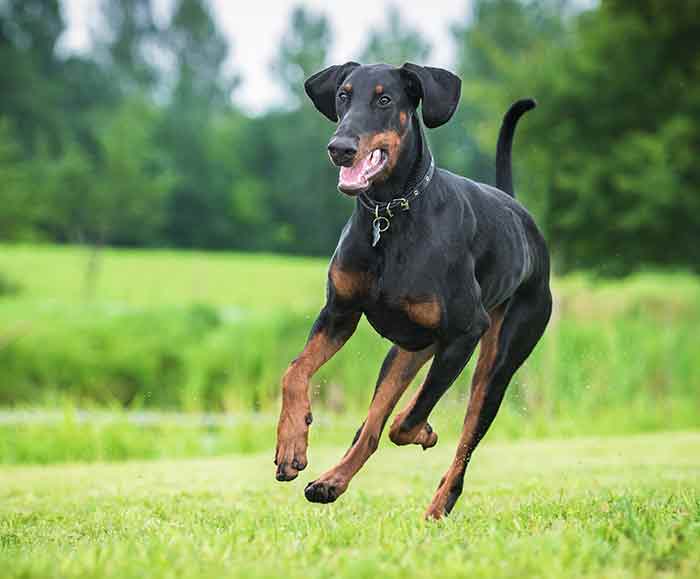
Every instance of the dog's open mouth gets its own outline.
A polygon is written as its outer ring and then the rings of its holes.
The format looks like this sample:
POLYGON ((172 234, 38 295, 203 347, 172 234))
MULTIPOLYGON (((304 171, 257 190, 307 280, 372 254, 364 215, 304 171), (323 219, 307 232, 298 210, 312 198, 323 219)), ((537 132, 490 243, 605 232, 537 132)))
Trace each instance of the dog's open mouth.
POLYGON ((369 188, 373 180, 386 166, 388 159, 387 153, 381 149, 374 149, 365 156, 358 160, 350 167, 340 167, 338 187, 343 193, 356 194, 369 188))

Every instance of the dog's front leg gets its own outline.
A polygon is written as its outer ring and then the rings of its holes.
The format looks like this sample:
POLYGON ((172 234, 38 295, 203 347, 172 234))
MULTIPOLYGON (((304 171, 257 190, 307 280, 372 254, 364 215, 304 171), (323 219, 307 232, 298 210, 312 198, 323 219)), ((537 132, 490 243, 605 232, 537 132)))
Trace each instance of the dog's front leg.
POLYGON ((316 371, 336 353, 354 332, 361 316, 360 312, 339 310, 327 305, 320 313, 312 329, 303 351, 289 366, 282 379, 282 407, 277 430, 277 446, 275 455, 276 477, 278 481, 292 481, 307 464, 307 454, 308 432, 312 419, 311 408, 308 393, 309 381, 316 371))
POLYGON ((360 469, 378 446, 379 439, 387 418, 405 390, 423 365, 433 354, 433 346, 417 352, 411 352, 393 345, 382 366, 368 414, 350 449, 336 466, 322 474, 318 479, 310 483, 305 490, 305 496, 310 502, 326 503, 333 502, 346 490, 351 479, 360 469))

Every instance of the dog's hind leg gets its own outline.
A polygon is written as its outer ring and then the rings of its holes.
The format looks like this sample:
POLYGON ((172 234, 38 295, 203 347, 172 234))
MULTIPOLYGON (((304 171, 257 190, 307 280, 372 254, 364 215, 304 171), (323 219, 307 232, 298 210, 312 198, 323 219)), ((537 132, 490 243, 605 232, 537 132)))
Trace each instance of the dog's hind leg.
POLYGON ((428 424, 427 420, 434 407, 442 396, 452 385, 467 364, 476 346, 488 325, 488 315, 482 308, 475 313, 472 331, 460 335, 437 350, 433 363, 423 384, 406 408, 397 415, 390 430, 390 438, 397 445, 412 444, 421 444, 424 449, 434 446, 437 442, 437 435, 428 424))
POLYGON ((425 514, 426 518, 439 519, 451 511, 462 491, 465 472, 473 452, 493 421, 499 408, 510 380, 515 372, 527 358, 543 334, 551 313, 551 296, 548 286, 544 285, 536 290, 521 291, 512 298, 505 311, 497 310, 491 313, 492 324, 482 338, 478 362, 474 373, 470 398, 462 432, 453 462, 443 478, 425 514))
POLYGON ((438 436, 426 419, 409 427, 406 418, 414 409, 418 400, 425 396, 425 381, 423 383, 406 407, 396 415, 392 423, 389 433, 389 437, 393 443, 399 446, 411 444, 421 445, 424 450, 431 448, 437 444, 438 436))
POLYGON ((350 481, 376 449, 386 420, 403 393, 423 365, 433 354, 432 346, 417 352, 411 352, 394 345, 389 352, 382 366, 367 417, 357 434, 351 447, 337 465, 324 473, 316 480, 308 484, 304 494, 309 501, 323 503, 333 502, 346 490, 350 481))

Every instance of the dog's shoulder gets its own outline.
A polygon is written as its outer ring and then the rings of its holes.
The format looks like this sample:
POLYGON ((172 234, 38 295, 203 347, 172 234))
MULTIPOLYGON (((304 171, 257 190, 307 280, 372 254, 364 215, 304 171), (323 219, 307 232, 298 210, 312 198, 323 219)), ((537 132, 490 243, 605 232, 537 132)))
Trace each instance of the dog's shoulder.
POLYGON ((533 222, 532 217, 526 208, 515 198, 494 186, 484 183, 441 169, 441 181, 449 196, 468 206, 478 222, 495 220, 500 222, 515 219, 520 221, 533 222))

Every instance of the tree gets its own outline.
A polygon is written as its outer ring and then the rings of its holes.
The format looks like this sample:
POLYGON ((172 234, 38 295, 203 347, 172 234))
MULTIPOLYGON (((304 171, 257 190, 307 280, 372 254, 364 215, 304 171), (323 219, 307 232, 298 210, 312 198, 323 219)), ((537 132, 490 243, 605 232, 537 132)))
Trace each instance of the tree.
POLYGON ((696 66, 700 55, 700 14, 692 3, 681 3, 671 10, 660 0, 636 2, 617 0, 603 3, 599 9, 581 14, 576 20, 575 41, 552 56, 552 66, 536 75, 539 93, 546 96, 545 105, 529 126, 528 138, 548 160, 537 167, 545 178, 549 196, 547 226, 563 269, 588 268, 617 275, 642 265, 688 267, 700 271, 700 252, 697 235, 697 216, 700 212, 700 198, 697 194, 700 172, 695 159, 700 141, 700 69, 696 66))
MULTIPOLYGON (((566 45, 566 2, 562 0, 474 0, 470 19, 451 28, 457 47, 457 71, 464 81, 462 87, 462 100, 453 121, 440 131, 445 139, 438 142, 440 157, 447 166, 481 181, 495 183, 495 158, 496 140, 502 117, 510 104, 520 98, 545 96, 535 88, 534 77, 543 69, 550 69, 551 54, 566 45)), ((516 181, 517 193, 535 213, 537 217, 543 217, 546 200, 542 199, 535 184, 526 182, 531 176, 518 171, 524 160, 523 134, 535 115, 539 115, 542 110, 538 109, 526 117, 518 128, 514 157, 518 177, 516 181)))
POLYGON ((148 245, 159 240, 160 229, 163 223, 165 194, 173 184, 174 178, 171 169, 155 141, 155 132, 160 113, 147 102, 138 99, 125 102, 117 111, 110 112, 102 121, 104 125, 98 135, 100 154, 97 165, 97 177, 88 203, 92 205, 90 221, 85 223, 85 228, 91 239, 100 245, 109 242, 132 245, 148 245))
POLYGON ((55 71, 56 63, 55 46, 64 29, 65 25, 58 0, 6 0, 0 8, 0 45, 13 47, 16 51, 29 55, 33 64, 37 70, 44 74, 49 74, 55 71))
POLYGON ((305 99, 303 85, 305 78, 321 69, 326 62, 331 40, 331 31, 330 24, 326 16, 322 14, 316 14, 300 5, 292 10, 289 28, 282 37, 279 50, 271 66, 274 76, 286 91, 291 107, 298 107, 305 99))
POLYGON ((161 32, 155 24, 151 0, 103 0, 101 5, 102 15, 102 26, 97 29, 93 39, 98 57, 117 80, 122 91, 126 93, 155 90, 160 75, 155 58, 162 52, 161 39, 161 32))
POLYGON ((0 239, 15 239, 30 236, 37 219, 37 205, 31 203, 31 165, 24 157, 22 149, 15 139, 8 121, 0 116, 0 184, 0 239))
POLYGON ((204 0, 178 0, 175 4, 174 13, 165 35, 166 43, 175 63, 175 85, 172 97, 173 105, 198 112, 230 107, 230 96, 238 82, 237 78, 226 71, 224 66, 229 52, 229 47, 226 39, 217 28, 209 8, 204 0))
POLYGON ((278 250, 297 253, 328 254, 334 246, 351 209, 351 203, 339 195, 336 189, 337 169, 328 161, 325 151, 333 126, 316 111, 304 92, 303 85, 304 79, 328 64, 327 57, 330 47, 330 26, 326 16, 298 6, 293 13, 273 65, 289 99, 289 107, 272 112, 255 122, 249 136, 256 149, 262 152, 254 162, 253 171, 265 176, 265 187, 269 192, 273 247, 278 250))
POLYGON ((50 136, 56 141, 62 130, 61 118, 55 114, 58 106, 61 65, 55 50, 56 44, 65 27, 58 0, 6 0, 0 7, 0 106, 0 115, 11 119, 20 143, 26 150, 30 150, 39 135, 50 136))
POLYGON ((201 0, 179 0, 176 4, 166 36, 166 41, 174 63, 174 84, 160 130, 160 140, 167 144, 170 156, 178 174, 178 180, 168 200, 167 232, 169 239, 178 245, 205 247, 226 247, 232 239, 230 216, 230 185, 222 186, 216 176, 222 167, 213 164, 211 154, 212 125, 231 111, 231 94, 239 80, 224 68, 229 48, 223 35, 218 31, 208 6, 201 0))
POLYGON ((94 121, 100 127, 96 134, 98 154, 93 158, 74 142, 66 146, 60 157, 53 162, 43 184, 51 207, 47 227, 71 242, 85 244, 90 248, 85 277, 85 295, 91 298, 95 293, 101 266, 102 247, 110 243, 145 246, 158 242, 164 215, 164 202, 166 193, 172 186, 174 178, 154 141, 157 113, 149 104, 142 100, 132 100, 124 103, 119 109, 96 117, 94 121))
POLYGON ((430 44, 423 38, 417 30, 409 26, 402 20, 399 8, 395 5, 390 5, 386 12, 387 16, 385 28, 375 29, 370 31, 367 43, 362 53, 361 59, 362 63, 386 63, 399 66, 408 61, 420 63, 427 61, 431 51, 430 44))

